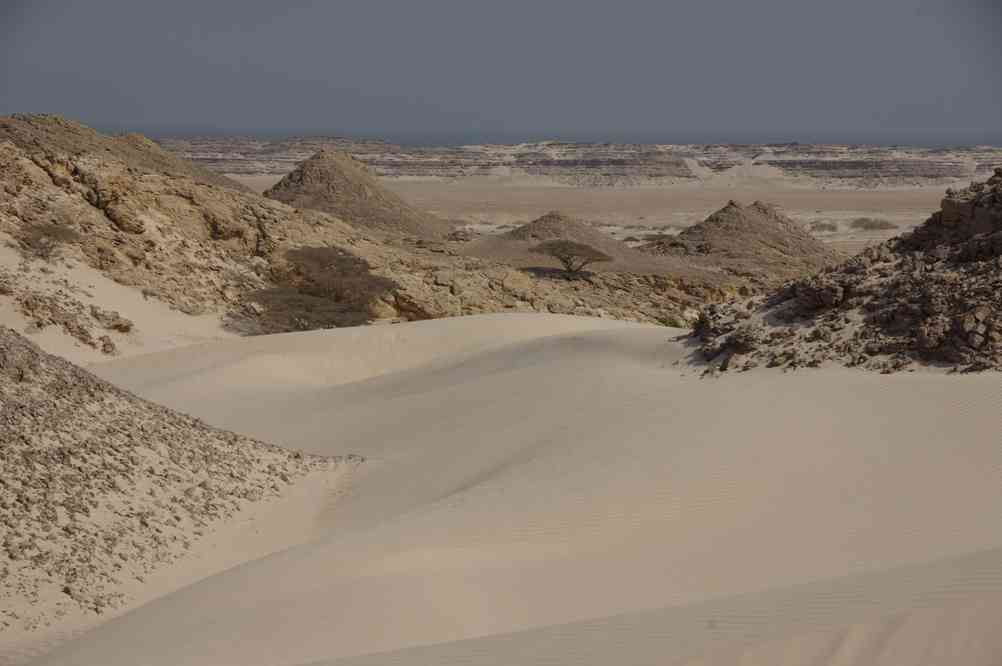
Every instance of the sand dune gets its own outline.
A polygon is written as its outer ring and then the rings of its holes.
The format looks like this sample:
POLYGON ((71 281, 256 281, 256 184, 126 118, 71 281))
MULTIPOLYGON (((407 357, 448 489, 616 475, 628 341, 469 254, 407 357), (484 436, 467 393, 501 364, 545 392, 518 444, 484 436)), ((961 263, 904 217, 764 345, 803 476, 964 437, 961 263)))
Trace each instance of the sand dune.
POLYGON ((314 666, 356 666, 406 664, 410 666, 462 664, 476 666, 522 663, 581 664, 631 663, 637 665, 675 663, 688 665, 729 664, 772 666, 779 664, 882 664, 896 666, 903 664, 996 663, 998 648, 985 638, 1002 626, 1002 552, 997 550, 869 575, 830 580, 775 591, 721 599, 698 604, 640 612, 502 635, 318 663, 314 666))
POLYGON ((208 344, 96 365, 92 370, 132 391, 225 428, 321 454, 356 453, 367 457, 345 497, 327 508, 329 531, 306 543, 208 578, 93 630, 36 663, 114 665, 495 664, 996 664, 1002 654, 1002 535, 994 509, 1002 504, 1001 387, 997 375, 951 376, 926 372, 884 376, 842 369, 787 373, 760 370, 712 381, 673 365, 689 353, 662 327, 539 315, 494 315, 384 327, 316 332, 208 344))

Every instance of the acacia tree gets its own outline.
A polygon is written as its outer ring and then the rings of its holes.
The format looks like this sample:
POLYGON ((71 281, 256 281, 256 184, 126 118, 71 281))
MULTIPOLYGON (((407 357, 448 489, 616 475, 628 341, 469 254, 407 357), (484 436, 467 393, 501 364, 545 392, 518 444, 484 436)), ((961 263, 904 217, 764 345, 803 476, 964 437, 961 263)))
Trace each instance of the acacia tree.
POLYGON ((595 263, 612 261, 612 257, 597 249, 586 244, 568 240, 549 240, 530 248, 530 252, 555 258, 560 262, 568 273, 575 276, 588 266, 595 263))

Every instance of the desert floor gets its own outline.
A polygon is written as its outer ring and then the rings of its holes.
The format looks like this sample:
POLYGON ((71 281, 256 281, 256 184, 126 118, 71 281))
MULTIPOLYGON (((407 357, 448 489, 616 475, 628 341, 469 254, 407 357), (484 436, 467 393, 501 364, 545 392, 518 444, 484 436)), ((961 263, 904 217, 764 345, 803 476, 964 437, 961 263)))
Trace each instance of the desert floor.
POLYGON ((778 186, 774 183, 722 185, 684 185, 662 188, 581 188, 503 185, 474 181, 444 183, 386 180, 388 186, 416 206, 430 210, 444 217, 480 222, 505 223, 526 222, 550 210, 557 209, 584 219, 622 226, 688 226, 701 220, 733 199, 748 203, 761 200, 778 205, 786 212, 805 222, 870 216, 886 218, 894 222, 911 224, 923 221, 930 210, 937 210, 944 188, 938 187, 892 190, 828 190, 778 186))
POLYGON ((139 394, 230 429, 307 451, 366 456, 340 495, 319 491, 276 506, 268 524, 296 524, 280 552, 223 543, 221 560, 245 560, 84 633, 33 663, 48 666, 271 666, 393 664, 636 664, 889 665, 997 664, 1002 652, 1002 532, 995 509, 1002 504, 1002 386, 994 374, 951 376, 924 371, 887 376, 834 368, 788 373, 763 369, 719 379, 703 379, 686 362, 690 351, 666 328, 573 317, 510 314, 219 341, 94 365, 92 371, 139 394))
MULTIPOLYGON (((760 200, 778 205, 786 212, 805 222, 851 219, 864 216, 881 217, 902 225, 913 225, 924 221, 931 210, 937 210, 945 188, 941 186, 872 190, 821 189, 771 181, 759 182, 752 180, 662 187, 611 188, 560 187, 485 179, 446 181, 383 179, 383 183, 414 205, 448 219, 464 220, 471 223, 504 224, 524 223, 554 209, 588 220, 620 226, 690 226, 733 199, 748 203, 760 200)), ((253 176, 226 174, 261 193, 281 178, 273 175, 253 176)))
MULTIPOLYGON (((558 210, 578 218, 598 223, 612 236, 622 239, 664 229, 675 230, 697 223, 732 199, 745 203, 761 200, 778 206, 783 212, 808 225, 817 222, 835 222, 839 227, 836 233, 822 233, 818 236, 844 252, 853 253, 872 243, 882 241, 926 220, 930 211, 937 210, 946 186, 864 190, 824 189, 820 185, 806 186, 787 179, 751 177, 720 178, 700 183, 661 187, 610 188, 606 187, 561 187, 523 180, 477 179, 450 181, 383 179, 383 183, 410 203, 446 219, 461 221, 484 233, 494 233, 502 226, 523 224, 552 210, 558 210), (869 232, 850 228, 851 221, 862 217, 881 218, 898 226, 896 230, 869 232)), ((281 176, 226 174, 261 193, 279 180, 281 176)))

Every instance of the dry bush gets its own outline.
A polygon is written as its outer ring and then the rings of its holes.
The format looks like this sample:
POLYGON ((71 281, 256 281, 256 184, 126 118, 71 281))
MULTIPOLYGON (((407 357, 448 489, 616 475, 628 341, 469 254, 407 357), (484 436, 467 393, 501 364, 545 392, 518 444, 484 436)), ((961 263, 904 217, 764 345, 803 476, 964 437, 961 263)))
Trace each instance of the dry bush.
POLYGON ((397 286, 394 281, 371 273, 371 267, 366 261, 340 248, 328 247, 304 247, 290 250, 285 254, 299 279, 298 286, 301 292, 310 296, 325 298, 347 305, 363 306, 375 298, 393 290, 397 286))
POLYGON ((324 247, 305 247, 288 250, 285 255, 289 263, 289 272, 274 286, 246 293, 240 307, 227 313, 224 318, 224 328, 246 335, 251 335, 363 325, 372 319, 371 308, 373 301, 395 291, 398 285, 395 281, 372 273, 368 262, 340 248, 324 247))
POLYGON ((32 257, 48 261, 52 258, 56 251, 61 245, 79 242, 81 238, 80 233, 70 227, 54 222, 45 222, 26 226, 18 238, 22 250, 32 257))
POLYGON ((850 225, 853 229, 867 231, 877 231, 898 229, 897 225, 885 219, 880 218, 860 217, 852 221, 850 225))
POLYGON ((820 221, 811 224, 811 230, 815 232, 830 233, 834 233, 838 231, 838 224, 834 222, 820 221))

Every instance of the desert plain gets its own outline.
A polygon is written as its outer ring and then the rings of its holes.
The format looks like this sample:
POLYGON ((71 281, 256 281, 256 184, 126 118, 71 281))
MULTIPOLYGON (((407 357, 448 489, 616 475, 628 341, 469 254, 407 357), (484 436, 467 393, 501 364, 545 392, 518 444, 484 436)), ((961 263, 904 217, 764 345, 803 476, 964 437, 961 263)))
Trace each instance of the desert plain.
POLYGON ((992 666, 1002 660, 1002 446, 1002 167, 993 163, 965 178, 856 184, 792 178, 773 164, 697 165, 638 183, 610 182, 576 163, 573 180, 510 171, 460 177, 380 174, 359 155, 319 152, 276 174, 204 163, 139 136, 108 137, 61 118, 14 115, 1 123, 0 376, 4 474, 0 480, 0 663, 48 666, 359 666, 371 664, 648 664, 800 666, 992 666), (581 272, 514 262, 479 250, 560 236, 593 239, 614 256, 581 272), (854 229, 857 218, 884 219, 884 230, 854 229), (397 219, 428 235, 392 233, 397 219), (644 269, 618 266, 646 251, 644 269), (741 234, 761 229, 768 244, 741 234))

